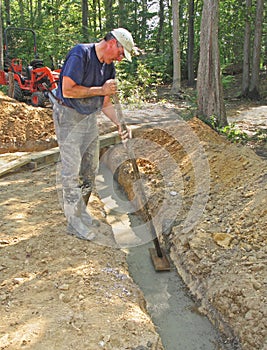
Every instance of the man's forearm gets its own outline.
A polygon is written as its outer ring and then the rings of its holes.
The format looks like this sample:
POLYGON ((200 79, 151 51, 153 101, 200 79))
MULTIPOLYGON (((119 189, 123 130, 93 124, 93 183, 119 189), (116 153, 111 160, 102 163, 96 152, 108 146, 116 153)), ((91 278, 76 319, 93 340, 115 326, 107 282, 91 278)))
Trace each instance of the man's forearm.
POLYGON ((104 101, 104 102, 102 110, 105 115, 117 126, 121 125, 120 124, 118 119, 117 116, 114 106, 111 101, 109 96, 105 96, 104 101))
POLYGON ((75 85, 68 89, 65 88, 63 91, 64 97, 69 98, 86 98, 96 96, 104 96, 103 88, 101 87, 87 87, 79 85, 75 85))
POLYGON ((116 83, 114 79, 110 79, 106 81, 103 85, 98 87, 99 86, 88 87, 76 84, 72 79, 67 76, 64 76, 63 79, 62 84, 62 88, 63 96, 67 98, 86 98, 96 96, 108 96, 114 94, 116 91, 116 83))

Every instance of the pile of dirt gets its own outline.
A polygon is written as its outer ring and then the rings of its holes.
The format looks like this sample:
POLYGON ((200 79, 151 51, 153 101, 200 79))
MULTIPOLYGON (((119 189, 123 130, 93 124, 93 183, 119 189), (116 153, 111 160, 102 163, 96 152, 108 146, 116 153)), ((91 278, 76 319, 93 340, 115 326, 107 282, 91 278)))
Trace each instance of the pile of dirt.
POLYGON ((0 153, 23 151, 29 152, 34 151, 39 151, 54 147, 57 145, 55 137, 54 126, 52 116, 52 108, 38 108, 24 103, 20 103, 16 100, 12 99, 0 92, 0 153))
MULTIPOLYGON (((19 102, 7 96, 0 92, 0 154, 11 152, 30 152, 46 150, 57 146, 57 142, 55 132, 52 114, 52 106, 48 103, 46 108, 35 107, 25 103, 19 102)), ((109 131, 113 131, 117 129, 107 118, 100 118, 99 123, 99 133, 102 134, 109 131)))

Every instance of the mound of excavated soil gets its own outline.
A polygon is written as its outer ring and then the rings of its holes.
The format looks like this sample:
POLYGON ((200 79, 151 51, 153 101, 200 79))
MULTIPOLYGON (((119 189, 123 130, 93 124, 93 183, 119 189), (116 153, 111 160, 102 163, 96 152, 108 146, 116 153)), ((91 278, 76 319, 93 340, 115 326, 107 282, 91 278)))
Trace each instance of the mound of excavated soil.
POLYGON ((28 105, 24 103, 20 103, 15 100, 8 97, 0 92, 0 153, 23 151, 39 151, 53 147, 57 145, 55 138, 54 126, 52 116, 52 110, 49 108, 39 108, 28 105))
MULTIPOLYGON (((50 104, 46 108, 36 107, 14 100, 0 92, 0 154, 10 152, 27 152, 40 151, 58 146, 57 145, 52 114, 52 108, 50 104)), ((113 131, 117 128, 105 117, 99 119, 99 132, 102 134, 108 131, 113 131)))

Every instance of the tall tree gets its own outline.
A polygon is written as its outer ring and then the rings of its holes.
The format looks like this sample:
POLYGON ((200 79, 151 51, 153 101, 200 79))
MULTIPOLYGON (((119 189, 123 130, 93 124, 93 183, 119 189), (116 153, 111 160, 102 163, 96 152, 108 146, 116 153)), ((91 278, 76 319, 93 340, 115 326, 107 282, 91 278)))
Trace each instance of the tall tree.
POLYGON ((19 0, 19 6, 20 20, 20 24, 22 27, 26 27, 25 26, 24 17, 25 19, 24 11, 24 7, 23 0, 19 0))
POLYGON ((250 71, 250 66, 251 44, 250 46, 251 38, 251 16, 252 4, 252 0, 246 0, 245 22, 245 32, 244 36, 243 55, 243 63, 242 84, 242 96, 247 96, 249 91, 250 71))
POLYGON ((98 8, 98 14, 99 26, 99 30, 102 31, 102 19, 101 8, 101 4, 100 0, 97 0, 98 8))
POLYGON ((248 96, 250 98, 256 100, 260 99, 259 87, 260 67, 261 44, 262 35, 263 13, 263 0, 257 0, 256 17, 255 23, 254 40, 253 51, 252 66, 250 86, 248 96))
POLYGON ((172 93, 179 93, 181 89, 181 72, 180 51, 180 32, 179 11, 179 0, 173 0, 172 2, 173 26, 173 77, 172 90, 171 88, 172 93))
POLYGON ((194 82, 195 78, 194 73, 194 0, 189 0, 188 13, 189 11, 188 30, 188 49, 187 58, 188 78, 188 86, 194 86, 194 82))
POLYGON ((121 27, 125 27, 127 22, 127 13, 126 9, 125 2, 124 0, 119 0, 119 15, 118 26, 121 27))
POLYGON ((88 39, 88 0, 82 0, 82 32, 84 40, 87 41, 88 39))
POLYGON ((3 32, 2 15, 2 1, 0 0, 0 70, 3 70, 4 66, 3 47, 3 32))
POLYGON ((113 29, 114 24, 113 7, 113 0, 104 0, 104 4, 106 21, 106 31, 109 31, 113 29))
POLYGON ((42 26, 43 22, 42 11, 42 0, 37 0, 37 16, 38 26, 42 26))
POLYGON ((33 28, 35 23, 34 24, 35 20, 34 17, 33 2, 32 0, 29 0, 29 5, 30 21, 30 27, 33 28))
POLYGON ((10 4, 10 0, 4 0, 5 9, 6 25, 7 26, 11 24, 11 15, 10 4))
POLYGON ((201 24, 200 47, 200 57, 198 69, 197 83, 198 103, 198 115, 202 116, 211 121, 212 116, 216 116, 218 125, 223 126, 227 125, 226 115, 223 97, 223 93, 220 68, 220 60, 218 40, 218 30, 219 8, 219 0, 204 0, 201 24))
POLYGON ((159 0, 159 8, 158 13, 159 21, 157 37, 155 50, 157 54, 158 53, 161 51, 159 50, 163 48, 163 33, 164 15, 164 0, 159 0))
POLYGON ((147 33, 147 18, 146 14, 147 8, 148 7, 147 0, 142 0, 142 4, 141 21, 141 31, 140 40, 143 42, 145 42, 146 37, 147 33))

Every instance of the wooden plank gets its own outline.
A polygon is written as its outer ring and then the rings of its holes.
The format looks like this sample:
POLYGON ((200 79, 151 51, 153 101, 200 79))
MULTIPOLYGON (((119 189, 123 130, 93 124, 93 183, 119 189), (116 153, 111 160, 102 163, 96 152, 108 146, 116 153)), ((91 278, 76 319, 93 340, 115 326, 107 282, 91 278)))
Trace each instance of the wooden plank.
POLYGON ((21 158, 17 159, 10 162, 6 164, 1 166, 0 169, 0 176, 2 176, 8 173, 9 172, 13 171, 27 164, 31 161, 31 160, 30 156, 29 158, 24 157, 26 158, 21 158))
POLYGON ((158 256, 155 249, 153 248, 149 248, 150 255, 154 266, 154 269, 157 271, 170 271, 171 269, 170 263, 165 252, 163 251, 163 255, 162 257, 158 257, 158 256))
POLYGON ((24 166, 31 163, 36 163, 36 167, 37 166, 41 164, 47 164, 58 161, 59 155, 59 149, 60 148, 56 147, 52 149, 39 152, 29 153, 15 160, 11 161, 4 165, 0 166, 0 177, 8 173, 24 166))
MULTIPOLYGON (((60 157, 59 147, 55 147, 51 149, 38 152, 33 152, 23 156, 4 165, 0 166, 0 177, 8 173, 24 166, 28 164, 32 164, 29 167, 36 169, 41 165, 53 163, 59 161, 60 157)), ((119 136, 117 131, 116 131, 103 135, 99 136, 100 144, 100 148, 109 147, 109 146, 117 144, 121 142, 120 136, 119 136)), ((131 126, 132 131, 134 136, 134 131, 143 127, 137 126, 131 126)))
POLYGON ((115 133, 110 133, 105 135, 101 135, 99 138, 100 144, 100 148, 103 148, 108 147, 112 145, 117 144, 120 142, 120 138, 117 132, 113 132, 115 133))
POLYGON ((55 162, 59 161, 60 157, 59 147, 56 147, 51 149, 39 152, 36 152, 32 153, 31 158, 31 162, 33 162, 37 165, 35 166, 41 165, 53 163, 57 163, 55 162))

